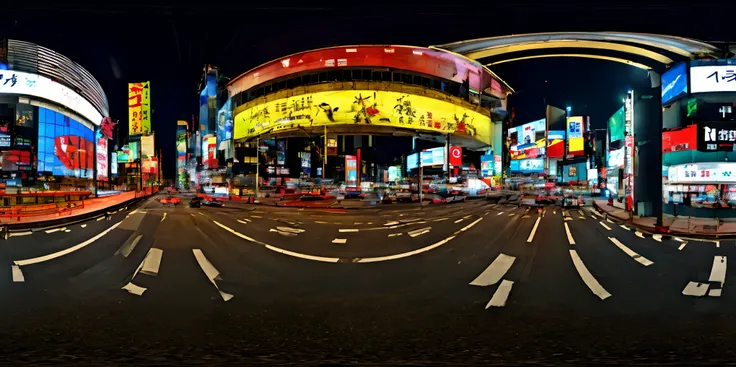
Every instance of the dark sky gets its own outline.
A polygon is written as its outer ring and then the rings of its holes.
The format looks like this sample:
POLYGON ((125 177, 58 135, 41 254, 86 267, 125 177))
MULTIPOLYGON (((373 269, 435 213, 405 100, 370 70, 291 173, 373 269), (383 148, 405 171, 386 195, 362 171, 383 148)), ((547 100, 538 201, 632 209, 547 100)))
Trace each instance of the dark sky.
MULTIPOLYGON (((686 5, 670 2, 654 5, 627 1, 609 2, 560 2, 543 4, 511 1, 473 1, 412 4, 398 1, 316 2, 262 1, 260 7, 201 1, 193 5, 170 5, 157 1, 96 5, 77 3, 43 3, 18 1, 4 5, 0 17, 0 36, 31 41, 58 51, 81 64, 95 76, 107 93, 113 118, 118 119, 127 131, 127 82, 148 80, 152 82, 153 127, 157 146, 163 149, 165 176, 173 177, 175 124, 178 119, 189 120, 198 110, 198 84, 204 63, 214 64, 232 77, 260 64, 291 53, 315 48, 345 44, 384 43, 424 46, 475 38, 531 32, 572 31, 628 31, 671 34, 711 41, 735 40, 729 18, 719 22, 713 19, 735 13, 736 4, 697 1, 686 5), (317 7, 304 7, 304 3, 314 3, 317 7)), ((548 59, 505 64, 492 69, 519 92, 516 102, 517 118, 523 122, 543 117, 545 102, 561 107, 571 105, 575 114, 590 115, 594 126, 600 126, 617 109, 627 88, 646 85, 646 72, 611 62, 575 59, 548 59)))

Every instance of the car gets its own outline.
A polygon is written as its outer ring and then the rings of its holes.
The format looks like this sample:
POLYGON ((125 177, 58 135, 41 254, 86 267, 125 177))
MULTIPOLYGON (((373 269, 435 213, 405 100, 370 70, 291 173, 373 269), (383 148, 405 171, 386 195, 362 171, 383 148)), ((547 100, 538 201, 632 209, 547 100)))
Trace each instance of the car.
POLYGON ((220 207, 224 206, 224 204, 214 199, 210 200, 202 200, 201 205, 213 207, 220 207))
POLYGON ((163 204, 168 204, 177 205, 180 203, 180 199, 176 197, 170 196, 167 197, 159 201, 163 204))
POLYGON ((197 208, 201 207, 201 201, 200 199, 195 197, 196 198, 192 198, 189 204, 189 206, 193 208, 197 208))

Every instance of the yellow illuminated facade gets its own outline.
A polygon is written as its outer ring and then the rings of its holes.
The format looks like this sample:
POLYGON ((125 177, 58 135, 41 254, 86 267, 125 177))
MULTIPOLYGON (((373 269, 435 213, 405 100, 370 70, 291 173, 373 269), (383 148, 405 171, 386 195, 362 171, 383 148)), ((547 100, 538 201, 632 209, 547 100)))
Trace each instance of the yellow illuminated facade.
POLYGON ((487 145, 491 145, 494 127, 490 117, 474 110, 450 102, 417 95, 390 91, 357 90, 320 92, 279 99, 252 106, 235 115, 234 122, 234 138, 238 139, 254 137, 268 132, 275 133, 309 127, 342 125, 385 126, 411 130, 459 135, 471 137, 487 145))

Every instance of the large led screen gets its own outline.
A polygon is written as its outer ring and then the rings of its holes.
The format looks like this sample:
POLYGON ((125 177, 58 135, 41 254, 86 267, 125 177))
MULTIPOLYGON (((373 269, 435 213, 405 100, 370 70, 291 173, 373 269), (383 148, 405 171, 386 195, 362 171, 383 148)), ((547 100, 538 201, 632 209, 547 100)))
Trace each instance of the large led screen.
POLYGON ((117 152, 113 152, 111 153, 110 166, 110 171, 111 175, 117 175, 118 173, 118 167, 117 156, 117 152))
POLYGON ((580 156, 584 155, 584 145, 585 141, 584 136, 585 131, 584 122, 584 118, 580 116, 567 117, 567 127, 568 149, 568 155, 580 156))
POLYGON ((226 141, 233 138, 233 119, 231 107, 231 101, 229 98, 223 106, 218 112, 217 119, 217 139, 218 143, 226 141))
POLYGON ((687 65, 684 61, 675 65, 661 75, 661 81, 662 88, 661 97, 661 102, 663 105, 684 95, 687 95, 688 91, 687 70, 687 65))
POLYGON ((527 159, 523 160, 517 160, 511 161, 510 168, 512 172, 519 173, 544 173, 544 159, 527 159))
POLYGON ((297 131, 306 128, 340 125, 355 126, 361 125, 384 126, 419 131, 468 136, 487 145, 491 144, 494 127, 489 116, 450 102, 423 96, 387 91, 352 90, 348 91, 326 91, 279 99, 251 106, 234 116, 234 139, 254 137, 269 132, 297 131))
POLYGON ((524 159, 542 157, 545 155, 546 144, 546 119, 541 119, 512 128, 508 129, 508 137, 510 140, 510 147, 509 152, 512 159, 524 159))
POLYGON ((547 144, 546 153, 549 158, 558 159, 564 157, 565 149, 565 130, 550 130, 547 134, 547 144))
POLYGON ((38 127, 38 172, 48 172, 57 176, 71 176, 91 179, 93 175, 95 162, 94 132, 90 128, 71 118, 62 114, 39 106, 38 127))

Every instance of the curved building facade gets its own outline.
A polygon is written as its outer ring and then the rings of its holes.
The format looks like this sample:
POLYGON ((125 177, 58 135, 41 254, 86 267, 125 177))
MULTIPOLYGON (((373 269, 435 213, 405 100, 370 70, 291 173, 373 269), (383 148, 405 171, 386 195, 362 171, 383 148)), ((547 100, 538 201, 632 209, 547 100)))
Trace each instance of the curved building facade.
MULTIPOLYGON (((326 176, 348 182, 354 161, 358 183, 362 174, 369 181, 380 181, 382 176, 370 153, 375 150, 376 140, 394 137, 411 137, 443 144, 449 140, 451 145, 478 151, 493 150, 496 126, 506 108, 506 97, 513 89, 480 64, 457 54, 431 48, 389 45, 356 45, 326 48, 290 55, 259 66, 233 79, 227 86, 234 127, 233 132, 236 160, 240 162, 253 162, 247 156, 255 154, 254 141, 274 139, 275 160, 265 167, 264 175, 299 177, 321 177, 322 162, 318 159, 322 147, 326 146, 326 176), (320 140, 327 136, 326 144, 320 140)), ((411 143, 406 143, 407 151, 412 149, 411 143)))
POLYGON ((28 42, 16 40, 5 40, 0 47, 0 151, 2 155, 2 179, 8 192, 23 187, 34 187, 47 189, 68 188, 93 189, 96 174, 102 181, 107 178, 108 158, 106 141, 99 150, 96 133, 104 118, 110 114, 107 98, 101 86, 87 70, 67 57, 47 48, 28 42))

